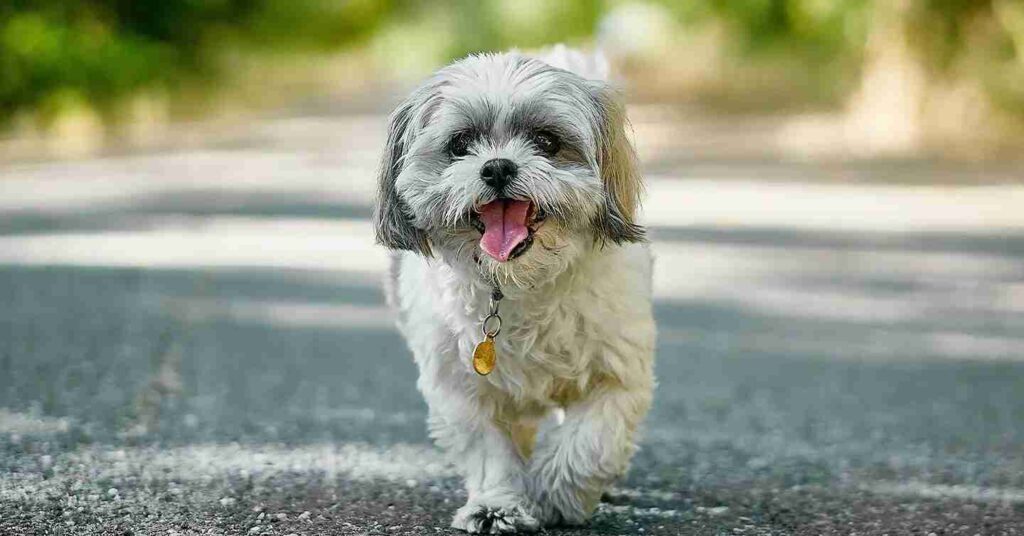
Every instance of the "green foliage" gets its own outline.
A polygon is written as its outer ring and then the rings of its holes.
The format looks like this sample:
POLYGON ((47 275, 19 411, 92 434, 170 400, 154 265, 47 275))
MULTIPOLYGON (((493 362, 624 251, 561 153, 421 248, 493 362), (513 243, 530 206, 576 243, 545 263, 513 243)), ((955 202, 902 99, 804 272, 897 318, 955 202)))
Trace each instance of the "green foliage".
POLYGON ((710 3, 713 15, 725 21, 743 53, 752 55, 773 53, 783 51, 798 54, 816 62, 831 61, 842 55, 859 54, 864 40, 866 9, 871 3, 867 0, 714 0, 710 3))
POLYGON ((391 19, 407 12, 413 3, 408 0, 255 0, 247 3, 258 4, 234 29, 242 35, 247 44, 258 47, 280 49, 330 50, 365 40, 370 37, 391 19))
POLYGON ((449 59, 461 57, 473 52, 514 48, 536 48, 553 43, 577 41, 592 36, 605 9, 604 2, 600 0, 548 1, 521 1, 445 0, 431 3, 431 9, 441 8, 452 11, 455 17, 453 39, 448 49, 449 59))
POLYGON ((148 87, 173 85, 188 80, 217 76, 222 53, 249 48, 335 48, 367 38, 386 16, 402 11, 401 1, 351 0, 4 0, 0 5, 0 120, 21 108, 60 108, 63 101, 88 101, 102 109, 126 94, 148 87))
MULTIPOLYGON (((101 111, 124 96, 149 88, 172 88, 191 81, 216 80, 231 55, 283 51, 329 51, 373 41, 383 70, 410 71, 477 51, 516 47, 531 48, 557 42, 580 43, 592 38, 605 16, 628 0, 0 0, 0 120, 23 108, 57 112, 68 103, 87 102, 101 111)), ((649 0, 665 8, 683 33, 711 23, 725 31, 728 59, 738 65, 766 65, 779 69, 780 77, 796 77, 818 94, 843 94, 855 78, 863 58, 867 37, 881 0, 649 0)), ((982 78, 1005 101, 1024 100, 1020 87, 1024 73, 1024 0, 909 0, 908 35, 933 74, 959 70, 959 75, 982 78)))

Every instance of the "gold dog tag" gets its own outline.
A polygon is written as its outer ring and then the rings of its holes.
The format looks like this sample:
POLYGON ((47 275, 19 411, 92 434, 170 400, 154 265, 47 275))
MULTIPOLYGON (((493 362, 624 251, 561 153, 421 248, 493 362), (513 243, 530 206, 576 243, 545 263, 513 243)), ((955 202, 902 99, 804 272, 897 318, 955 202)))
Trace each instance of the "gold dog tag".
POLYGON ((485 376, 492 372, 496 363, 496 353, 493 336, 487 335, 484 340, 476 346, 473 356, 473 366, 475 371, 480 375, 485 376))

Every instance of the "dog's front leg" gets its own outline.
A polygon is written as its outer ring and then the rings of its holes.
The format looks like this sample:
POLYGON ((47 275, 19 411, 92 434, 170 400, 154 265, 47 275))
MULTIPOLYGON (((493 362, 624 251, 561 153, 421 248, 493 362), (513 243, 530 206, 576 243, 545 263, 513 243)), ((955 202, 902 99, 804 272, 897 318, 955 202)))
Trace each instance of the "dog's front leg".
POLYGON ((424 389, 430 412, 429 425, 431 436, 451 457, 465 478, 468 500, 456 513, 452 522, 452 527, 472 533, 498 533, 533 532, 539 528, 539 522, 531 514, 534 508, 526 493, 524 463, 506 430, 496 424, 497 403, 475 392, 466 392, 464 386, 471 381, 467 378, 459 387, 450 383, 443 389, 424 389))
POLYGON ((596 507, 603 490, 616 478, 625 473, 635 449, 634 436, 637 427, 649 408, 651 399, 651 386, 643 385, 630 388, 619 386, 599 388, 582 400, 566 408, 564 421, 560 425, 551 421, 540 430, 535 451, 530 461, 528 484, 532 498, 537 502, 542 520, 548 525, 563 523, 580 524, 588 518, 596 507))

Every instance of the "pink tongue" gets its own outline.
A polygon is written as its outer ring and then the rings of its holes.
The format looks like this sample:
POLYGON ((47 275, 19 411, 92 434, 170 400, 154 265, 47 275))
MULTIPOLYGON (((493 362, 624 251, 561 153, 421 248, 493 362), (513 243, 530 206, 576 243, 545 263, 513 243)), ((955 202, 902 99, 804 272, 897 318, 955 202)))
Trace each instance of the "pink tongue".
POLYGON ((526 222, 530 205, 530 201, 508 200, 495 200, 485 205, 480 208, 479 216, 485 227, 483 235, 480 241, 480 246, 488 255, 501 262, 507 261, 514 248, 528 237, 526 222))

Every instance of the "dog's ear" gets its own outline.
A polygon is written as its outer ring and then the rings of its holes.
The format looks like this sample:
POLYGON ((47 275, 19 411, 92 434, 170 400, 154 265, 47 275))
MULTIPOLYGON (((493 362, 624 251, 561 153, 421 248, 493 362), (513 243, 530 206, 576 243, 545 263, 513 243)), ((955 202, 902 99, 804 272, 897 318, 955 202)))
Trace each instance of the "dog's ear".
POLYGON ((627 122, 625 108, 615 90, 604 83, 593 82, 592 91, 601 122, 598 138, 598 164, 605 191, 605 209, 596 223, 603 237, 616 243, 645 241, 645 229, 636 223, 635 218, 639 209, 643 186, 638 159, 627 135, 627 122))
POLYGON ((378 193, 374 215, 376 240, 380 244, 391 249, 415 251, 426 256, 431 256, 431 249, 425 232, 415 227, 404 203, 398 195, 395 183, 404 166, 404 159, 415 134, 413 122, 417 120, 417 110, 426 102, 421 89, 401 104, 390 116, 389 121, 387 139, 378 174, 378 193))

